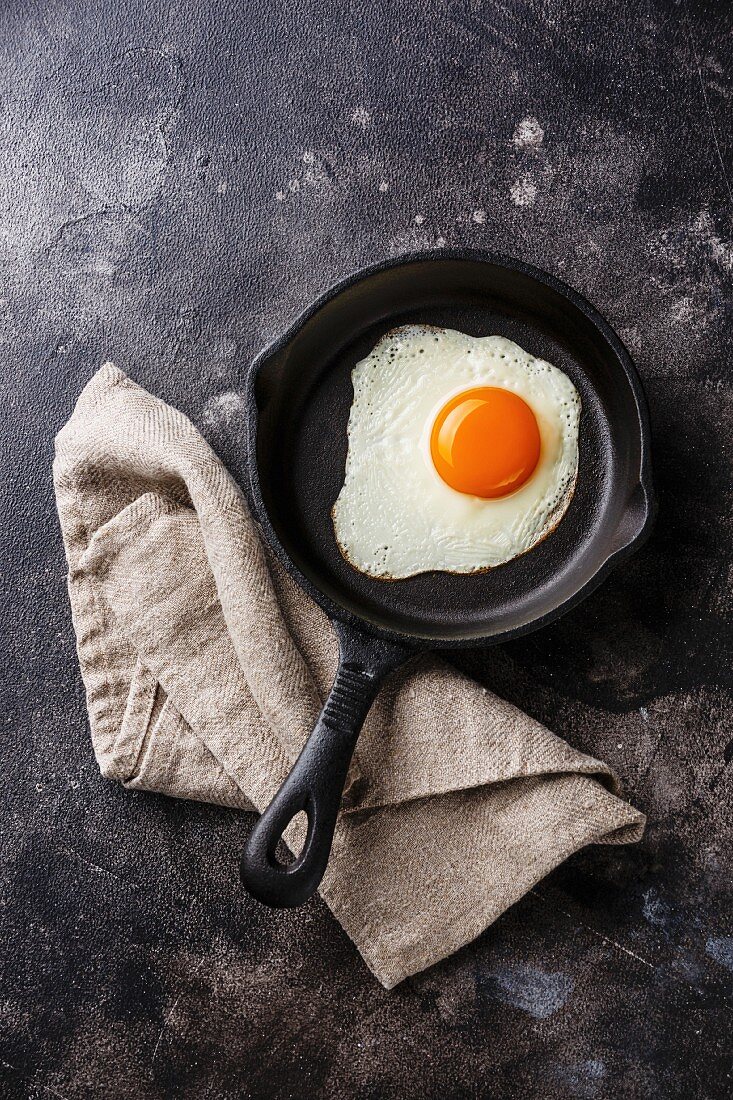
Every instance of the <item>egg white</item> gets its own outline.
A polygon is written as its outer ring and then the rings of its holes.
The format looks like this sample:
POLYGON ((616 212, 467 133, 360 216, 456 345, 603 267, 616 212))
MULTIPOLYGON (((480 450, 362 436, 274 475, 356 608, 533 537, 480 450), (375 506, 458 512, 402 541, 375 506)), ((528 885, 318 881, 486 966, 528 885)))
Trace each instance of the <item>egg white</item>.
POLYGON ((561 370, 529 354, 516 344, 499 336, 475 338, 456 331, 416 325, 393 330, 353 370, 354 397, 348 424, 348 449, 344 483, 332 511, 336 539, 343 556, 357 569, 375 578, 398 579, 433 570, 470 574, 496 567, 528 551, 554 529, 570 504, 577 476, 580 398, 570 379, 561 370), (509 496, 489 500, 460 493, 446 484, 435 470, 430 453, 430 434, 435 417, 451 396, 477 386, 498 386, 515 392, 529 404, 536 416, 542 441, 539 462, 530 480, 509 496))

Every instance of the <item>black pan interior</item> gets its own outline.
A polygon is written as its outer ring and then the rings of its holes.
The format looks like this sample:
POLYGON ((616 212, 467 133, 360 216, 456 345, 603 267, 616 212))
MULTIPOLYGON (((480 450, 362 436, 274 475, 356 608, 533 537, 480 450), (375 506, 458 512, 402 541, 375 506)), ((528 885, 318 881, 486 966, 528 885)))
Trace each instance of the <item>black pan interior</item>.
POLYGON ((429 257, 379 269, 341 289, 256 364, 251 383, 257 408, 254 503, 265 509, 274 534, 319 601, 331 612, 359 617, 378 630, 414 635, 428 643, 468 644, 526 630, 571 604, 647 521, 647 499, 639 488, 644 426, 642 402, 628 357, 610 333, 604 333, 583 302, 523 266, 453 257, 429 257), (351 370, 387 330, 412 321, 451 327, 473 335, 501 334, 566 371, 582 396, 578 485, 571 506, 555 532, 524 556, 481 575, 456 575, 432 572, 401 581, 379 581, 359 573, 342 558, 335 541, 330 512, 342 484, 347 450, 346 428, 352 399, 351 370))

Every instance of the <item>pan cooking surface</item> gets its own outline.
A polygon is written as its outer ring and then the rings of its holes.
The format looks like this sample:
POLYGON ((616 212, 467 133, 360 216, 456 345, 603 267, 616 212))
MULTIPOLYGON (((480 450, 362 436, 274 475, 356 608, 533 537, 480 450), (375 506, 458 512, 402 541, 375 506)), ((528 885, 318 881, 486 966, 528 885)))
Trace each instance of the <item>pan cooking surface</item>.
MULTIPOLYGON (((493 264, 440 258, 407 263, 371 275, 347 288, 313 314, 301 329, 261 360, 255 377, 258 415, 257 465, 262 501, 282 548, 332 611, 352 613, 378 628, 415 635, 426 641, 465 643, 522 630, 575 598, 628 538, 628 502, 639 482, 643 429, 634 389, 622 364, 623 350, 612 346, 575 303, 530 275, 493 264), (454 328, 474 336, 500 334, 564 370, 582 396, 579 473, 573 501, 555 532, 525 555, 480 575, 429 573, 397 581, 376 580, 357 571, 344 560, 336 545, 330 511, 343 483, 347 446, 346 430, 352 399, 351 370, 389 329, 411 322, 454 328)), ((630 521, 638 527, 646 514, 630 521)))
POLYGON ((393 613, 409 615, 424 624, 437 615, 444 624, 461 625, 476 611, 482 620, 488 603, 501 616, 519 593, 540 583, 542 576, 554 576, 575 549, 579 551, 595 523, 600 507, 597 477, 588 474, 605 466, 604 457, 609 455, 608 428, 591 390, 558 347, 542 348, 526 326, 508 325, 505 319, 487 314, 472 319, 464 310, 451 310, 408 313, 396 318, 397 323, 422 322, 458 329, 471 335, 502 334, 562 368, 578 388, 584 405, 581 422, 579 475, 574 499, 555 533, 524 556, 486 573, 477 575, 429 573, 399 581, 376 581, 353 569, 343 559, 334 539, 330 511, 343 483, 347 446, 346 430, 353 393, 349 372, 358 360, 368 353, 383 333, 395 324, 391 321, 363 334, 313 387, 293 436, 293 502, 304 544, 319 557, 333 584, 345 583, 364 598, 384 601, 393 613))

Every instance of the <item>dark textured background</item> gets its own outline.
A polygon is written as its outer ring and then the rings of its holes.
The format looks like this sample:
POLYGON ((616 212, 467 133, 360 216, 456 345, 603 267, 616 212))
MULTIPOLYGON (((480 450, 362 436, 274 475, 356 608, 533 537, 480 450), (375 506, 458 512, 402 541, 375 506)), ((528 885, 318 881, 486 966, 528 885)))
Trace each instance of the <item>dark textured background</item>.
POLYGON ((479 0, 355 4, 304 0, 261 6, 210 0, 131 4, 4 0, 1 19, 0 336, 2 343, 5 614, 0 922, 0 1077, 10 1098, 341 1097, 359 1100, 399 1097, 723 1097, 731 1095, 731 1006, 733 1002, 731 649, 723 627, 731 605, 731 402, 730 379, 731 22, 727 2, 479 0), (235 867, 246 826, 243 815, 121 790, 100 778, 92 758, 64 583, 64 565, 51 488, 52 439, 86 381, 105 356, 204 425, 214 445, 229 446, 241 427, 241 370, 255 352, 331 281, 381 256, 440 243, 496 248, 536 263, 570 282, 608 315, 638 363, 650 399, 661 509, 655 535, 641 553, 570 617, 540 633, 497 650, 460 656, 461 665, 583 749, 616 766, 630 798, 650 816, 646 838, 637 848, 585 850, 456 957, 388 993, 380 988, 320 901, 294 912, 271 913, 243 897, 235 867))

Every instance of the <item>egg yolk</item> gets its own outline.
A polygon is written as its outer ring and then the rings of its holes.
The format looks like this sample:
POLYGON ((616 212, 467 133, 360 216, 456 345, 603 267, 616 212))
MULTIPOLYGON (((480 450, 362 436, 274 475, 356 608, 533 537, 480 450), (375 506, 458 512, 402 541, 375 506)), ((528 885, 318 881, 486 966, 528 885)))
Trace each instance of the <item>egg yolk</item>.
POLYGON ((541 445, 540 434, 535 414, 527 403, 515 393, 501 388, 485 386, 473 388, 459 393, 446 403, 438 414, 432 428, 430 444, 432 461, 441 479, 458 492, 488 499, 501 498, 517 490, 531 477, 539 460, 541 445))

